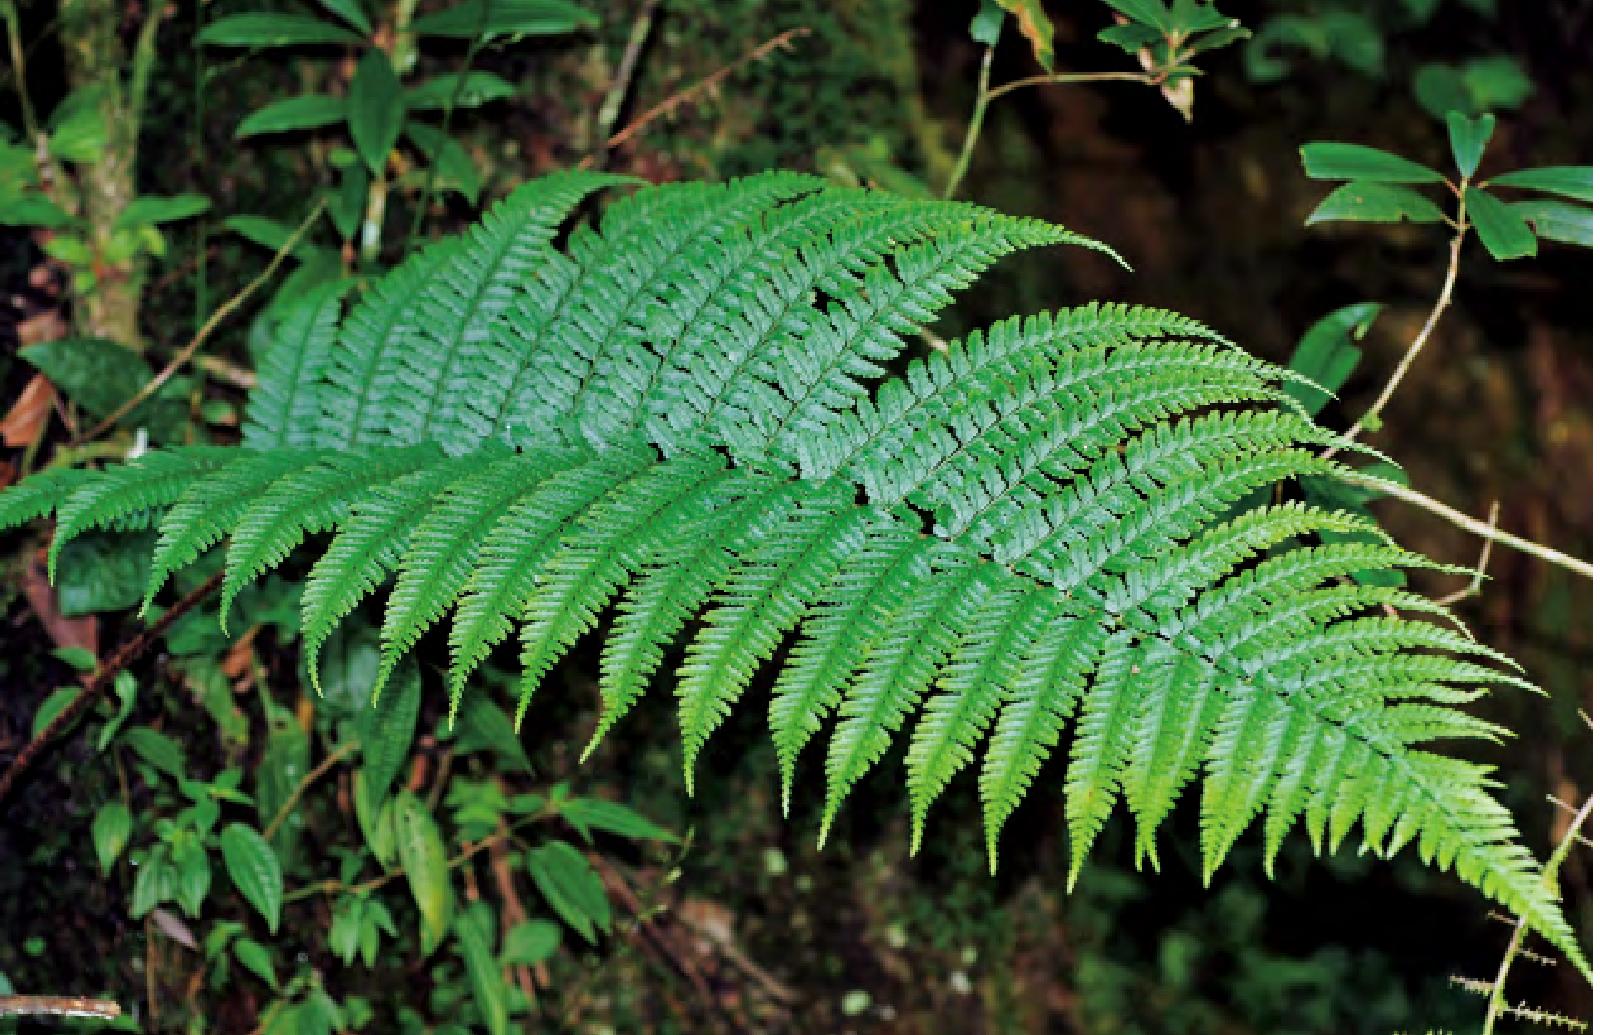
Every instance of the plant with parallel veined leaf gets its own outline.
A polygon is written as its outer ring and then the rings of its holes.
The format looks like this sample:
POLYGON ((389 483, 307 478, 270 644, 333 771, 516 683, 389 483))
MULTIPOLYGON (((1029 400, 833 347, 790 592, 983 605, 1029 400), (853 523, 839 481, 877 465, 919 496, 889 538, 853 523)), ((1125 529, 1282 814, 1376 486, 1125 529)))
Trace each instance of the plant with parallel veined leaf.
POLYGON ((683 638, 675 681, 687 781, 712 731, 746 699, 763 663, 780 658, 767 709, 786 801, 814 787, 796 768, 805 746, 823 740, 823 835, 849 790, 910 726, 905 768, 916 848, 931 806, 956 775, 975 766, 991 861, 1000 831, 1053 750, 1066 750, 1065 809, 1072 880, 1120 795, 1135 817, 1137 861, 1155 860, 1155 831, 1188 783, 1200 784, 1200 843, 1208 876, 1251 822, 1264 816, 1267 866, 1296 822, 1331 851, 1357 828, 1364 848, 1387 855, 1408 844, 1528 920, 1588 971, 1579 946, 1500 803, 1490 768, 1425 749, 1436 738, 1498 738, 1506 732, 1461 710, 1491 684, 1526 686, 1507 660, 1450 625, 1444 607, 1400 587, 1351 582, 1352 573, 1435 564, 1395 546, 1364 518, 1292 501, 1240 506, 1257 488, 1344 469, 1317 452, 1333 442, 1281 388, 1287 372, 1250 357, 1195 321, 1156 309, 1096 304, 992 325, 890 375, 912 336, 982 270, 1010 251, 1052 243, 1102 247, 1054 226, 959 203, 913 200, 788 174, 641 188, 553 246, 569 208, 623 177, 573 172, 522 185, 465 235, 423 249, 345 309, 346 284, 327 284, 291 304, 250 401, 242 446, 161 450, 108 470, 48 469, 0 496, 0 523, 56 513, 52 560, 73 536, 103 525, 158 527, 146 602, 173 573, 228 537, 223 605, 313 533, 334 533, 305 583, 302 607, 308 669, 342 618, 388 580, 377 691, 426 630, 449 615, 451 707, 494 645, 518 631, 523 671, 519 721, 543 678, 581 635, 611 615, 601 658, 599 738, 626 714, 683 638), (1307 545, 1321 531, 1374 532, 1376 541, 1307 545))
POLYGON ((1496 124, 1493 114, 1473 118, 1451 111, 1445 119, 1459 182, 1415 161, 1376 148, 1348 143, 1317 142, 1303 145, 1302 157, 1307 175, 1314 179, 1346 181, 1326 197, 1307 219, 1308 223, 1341 220, 1375 222, 1447 222, 1462 233, 1473 230, 1496 261, 1535 255, 1539 238, 1593 248, 1593 168, 1588 166, 1554 166, 1522 169, 1477 180, 1478 169, 1496 124), (1458 200, 1457 212, 1451 217, 1418 187, 1446 185, 1458 200), (1507 202, 1488 189, 1530 191, 1536 196, 1507 202))

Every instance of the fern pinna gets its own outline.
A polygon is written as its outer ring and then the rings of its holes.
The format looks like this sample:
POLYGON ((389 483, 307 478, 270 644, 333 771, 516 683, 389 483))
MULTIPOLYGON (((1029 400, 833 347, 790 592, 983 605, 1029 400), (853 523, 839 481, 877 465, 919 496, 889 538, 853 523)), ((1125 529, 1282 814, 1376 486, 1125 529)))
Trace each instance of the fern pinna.
POLYGON ((676 685, 687 781, 716 726, 747 698, 763 662, 780 658, 767 709, 787 807, 805 746, 825 739, 823 836, 848 792, 909 726, 905 767, 917 847, 931 806, 962 769, 976 767, 988 851, 1051 752, 1062 746, 1071 880, 1120 795, 1136 820, 1136 861, 1155 860, 1155 830, 1190 781, 1200 781, 1200 841, 1207 874, 1256 817, 1263 817, 1268 862, 1296 822, 1330 850, 1358 829, 1363 848, 1389 855, 1408 843, 1530 922, 1586 969, 1579 946, 1493 789, 1491 769, 1424 749, 1437 738, 1497 738, 1506 732, 1459 709, 1492 683, 1525 686, 1506 659, 1449 626, 1436 602, 1356 575, 1431 563, 1394 545, 1364 519, 1295 502, 1250 505, 1264 487, 1338 468, 1318 454, 1332 441, 1281 390, 1285 371, 1251 358, 1194 320, 1152 309, 1099 304, 997 324, 890 374, 907 341, 984 268, 1019 248, 1062 243, 1104 248, 1054 226, 963 205, 843 188, 793 173, 640 188, 554 246, 569 211, 594 191, 631 182, 608 174, 568 172, 524 184, 463 236, 428 246, 349 304, 344 283, 314 289, 288 306, 250 402, 241 446, 160 450, 105 471, 47 470, 0 496, 6 526, 55 512, 52 565, 63 544, 91 528, 146 523, 159 529, 145 606, 174 572, 227 538, 223 606, 312 534, 333 533, 301 597, 308 660, 367 595, 388 584, 377 692, 424 631, 449 616, 451 708, 494 646, 516 632, 521 642, 521 720, 540 681, 578 638, 611 614, 600 663, 601 736, 631 708, 682 638, 676 685))

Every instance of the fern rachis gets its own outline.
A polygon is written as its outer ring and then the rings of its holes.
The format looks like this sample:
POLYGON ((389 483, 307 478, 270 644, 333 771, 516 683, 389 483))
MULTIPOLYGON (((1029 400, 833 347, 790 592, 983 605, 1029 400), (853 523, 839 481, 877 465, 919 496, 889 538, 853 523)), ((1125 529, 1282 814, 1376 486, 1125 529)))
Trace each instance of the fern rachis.
POLYGON ((0 523, 57 513, 55 550, 87 529, 153 523, 160 533, 149 593, 225 537, 228 600, 314 533, 332 532, 301 601, 308 662, 366 595, 385 591, 380 682, 431 626, 449 622, 451 708, 494 646, 517 632, 524 671, 519 722, 544 674, 612 610, 601 658, 601 735, 623 717, 663 666, 675 663, 687 780, 708 737, 755 693, 761 664, 780 658, 767 710, 787 801, 809 789, 801 752, 824 731, 824 833, 855 783, 903 740, 916 848, 942 791, 975 768, 988 850, 1052 752, 1066 751, 1065 807, 1073 878, 1119 797, 1135 815, 1136 860, 1155 859, 1155 832, 1188 783, 1200 783, 1200 842, 1208 875, 1250 823, 1263 816, 1269 861, 1297 821, 1330 850, 1359 827, 1364 847, 1389 854, 1408 843, 1518 913, 1583 965, 1576 941, 1493 791, 1491 771, 1424 750, 1435 739, 1504 735, 1459 709, 1488 684, 1526 685, 1415 593, 1349 581, 1355 573, 1428 564, 1384 539, 1309 547, 1314 533, 1377 533, 1362 519, 1292 501, 1249 505, 1257 490, 1340 468, 1316 454, 1330 441, 1281 390, 1285 375, 1182 316, 1129 306, 1091 305, 977 331, 890 377, 909 336, 998 257, 1027 246, 1087 242, 1061 229, 968 206, 846 190, 787 173, 721 184, 641 188, 557 249, 554 239, 569 207, 620 178, 574 172, 523 185, 464 237, 435 244, 368 289, 340 321, 346 286, 334 284, 291 302, 250 404, 243 449, 201 447, 150 454, 102 473, 48 470, 0 496, 0 523), (1376 617, 1380 605, 1427 618, 1376 617))

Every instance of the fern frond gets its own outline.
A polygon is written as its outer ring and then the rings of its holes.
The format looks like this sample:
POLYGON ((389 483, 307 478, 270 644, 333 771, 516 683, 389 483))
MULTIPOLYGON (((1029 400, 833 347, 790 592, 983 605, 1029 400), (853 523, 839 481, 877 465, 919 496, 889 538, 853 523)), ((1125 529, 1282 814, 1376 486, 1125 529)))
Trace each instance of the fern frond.
POLYGON ((571 173, 522 186, 464 236, 432 245, 368 289, 341 321, 338 284, 291 302, 250 403, 244 449, 200 447, 157 452, 102 472, 49 470, 0 495, 0 527, 56 512, 52 554, 87 529, 154 523, 161 529, 148 591, 228 537, 223 607, 312 533, 331 532, 300 602, 308 674, 336 625, 385 583, 378 688, 430 627, 449 616, 451 714, 495 645, 517 633, 523 670, 517 722, 551 668, 616 604, 600 650, 600 719, 588 750, 632 708, 658 674, 673 668, 687 784, 711 734, 774 673, 767 710, 785 807, 814 785, 799 763, 812 740, 821 742, 822 839, 856 786, 911 726, 905 764, 915 852, 940 794, 974 768, 991 868, 1002 830, 1052 755, 1062 754, 1070 884, 1120 799, 1134 816, 1134 863, 1156 862, 1156 833, 1187 786, 1199 784, 1201 857, 1207 879, 1250 826, 1261 823, 1269 872, 1285 837, 1302 825, 1318 852, 1352 839, 1386 856, 1408 845, 1531 923, 1587 972, 1581 949, 1495 793, 1492 770, 1435 753, 1438 742, 1510 735, 1464 709, 1492 687, 1532 688, 1508 658, 1474 640, 1444 606, 1407 590, 1357 581, 1359 573, 1439 566, 1397 547, 1367 519, 1297 502, 1296 479, 1348 474, 1320 454, 1331 441, 1281 389, 1294 375, 1252 358, 1194 320, 1155 309, 1099 304, 994 325, 906 363, 907 342, 994 260, 1021 248, 1060 243, 1099 247, 1061 229, 964 205, 851 190, 784 173, 720 184, 641 188, 554 246, 569 208, 619 177, 571 173), (1313 546, 1323 533, 1357 538, 1313 546))

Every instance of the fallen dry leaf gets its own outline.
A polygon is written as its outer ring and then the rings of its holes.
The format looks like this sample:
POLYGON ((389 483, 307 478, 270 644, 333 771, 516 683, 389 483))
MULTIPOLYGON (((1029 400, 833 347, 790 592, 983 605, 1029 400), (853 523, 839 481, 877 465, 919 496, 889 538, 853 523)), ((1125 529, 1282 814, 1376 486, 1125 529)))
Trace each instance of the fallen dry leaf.
POLYGON ((51 640, 59 647, 81 647, 98 656, 98 622, 92 615, 69 619, 61 613, 55 589, 48 581, 45 563, 45 550, 39 549, 31 558, 24 573, 23 592, 31 608, 39 619, 51 640))
POLYGON ((54 386, 40 373, 34 376, 23 390, 7 415, 0 422, 0 437, 6 446, 12 448, 25 448, 36 442, 43 431, 54 403, 55 393, 54 386))

